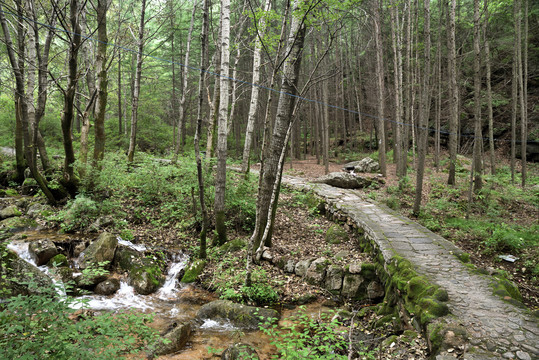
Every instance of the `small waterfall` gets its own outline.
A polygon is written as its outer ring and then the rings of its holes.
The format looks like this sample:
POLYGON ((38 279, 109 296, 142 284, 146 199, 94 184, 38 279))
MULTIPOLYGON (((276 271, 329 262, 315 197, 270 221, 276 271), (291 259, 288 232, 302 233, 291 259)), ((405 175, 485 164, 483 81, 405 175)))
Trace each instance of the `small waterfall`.
POLYGON ((120 281, 120 288, 113 296, 93 295, 86 295, 81 297, 82 303, 74 308, 86 307, 95 310, 109 310, 109 311, 121 309, 132 309, 134 308, 144 310, 152 309, 153 307, 146 297, 135 293, 134 288, 125 281, 120 281))
POLYGON ((188 261, 188 257, 183 254, 176 254, 173 259, 173 262, 170 264, 165 282, 158 292, 158 295, 161 300, 169 300, 180 290, 177 288, 178 282, 177 275, 184 269, 188 261))
POLYGON ((143 245, 137 245, 127 240, 125 240, 118 236, 117 238, 118 242, 118 244, 129 247, 130 248, 137 251, 142 252, 147 250, 147 248, 143 245))

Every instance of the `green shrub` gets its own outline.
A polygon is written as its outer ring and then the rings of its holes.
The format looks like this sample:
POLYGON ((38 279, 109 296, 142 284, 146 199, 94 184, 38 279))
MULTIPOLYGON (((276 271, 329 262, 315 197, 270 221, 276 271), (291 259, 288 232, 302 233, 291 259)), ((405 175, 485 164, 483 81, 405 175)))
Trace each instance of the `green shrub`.
MULTIPOLYGON (((348 342, 343 334, 348 330, 342 330, 342 325, 334 316, 334 311, 320 313, 319 317, 315 318, 306 313, 305 307, 301 307, 299 314, 290 318, 290 324, 280 328, 275 324, 268 323, 259 328, 272 339, 271 344, 277 348, 278 354, 271 358, 289 360, 330 359, 334 360, 343 359, 348 359, 348 342)), ((375 359, 375 352, 364 349, 357 354, 362 359, 371 360, 375 359)))
MULTIPOLYGON (((84 307, 84 302, 78 299, 67 296, 59 301, 56 289, 53 285, 50 289, 43 289, 40 295, 20 296, 8 298, 1 306, 0 317, 0 359, 110 359, 145 350, 153 345, 157 339, 157 332, 146 326, 146 322, 151 321, 150 316, 127 313, 107 313, 97 316, 89 315, 84 312, 75 316, 75 308, 84 307)), ((38 286, 30 283, 29 286, 38 286)))

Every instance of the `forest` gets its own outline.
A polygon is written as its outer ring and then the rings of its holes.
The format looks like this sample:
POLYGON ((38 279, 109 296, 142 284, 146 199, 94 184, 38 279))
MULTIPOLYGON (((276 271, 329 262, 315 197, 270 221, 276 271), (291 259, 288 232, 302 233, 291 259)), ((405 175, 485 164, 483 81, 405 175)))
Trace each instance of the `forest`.
MULTIPOLYGON (((353 242, 362 237, 346 220, 328 217, 328 209, 312 190, 302 192, 290 185, 290 177, 308 182, 345 169, 348 163, 366 158, 378 162, 377 170, 365 175, 369 185, 358 191, 359 196, 416 222, 464 250, 467 263, 514 284, 520 302, 531 312, 539 311, 539 3, 527 0, 259 0, 140 0, 0 0, 0 292, 0 337, 1 346, 20 340, 0 356, 34 355, 50 345, 46 358, 80 358, 85 349, 101 345, 103 359, 151 347, 155 357, 166 344, 144 325, 149 319, 128 313, 104 317, 75 313, 90 333, 107 328, 98 339, 75 340, 83 330, 57 327, 54 332, 66 334, 62 345, 50 333, 31 329, 50 321, 30 299, 40 298, 41 306, 71 322, 80 289, 96 291, 97 274, 120 272, 120 259, 93 263, 90 276, 96 283, 83 284, 70 275, 65 292, 70 300, 53 306, 54 285, 45 297, 39 291, 24 300, 7 289, 11 242, 57 234, 56 249, 70 241, 66 262, 78 263, 72 251, 96 232, 109 232, 132 244, 148 246, 139 268, 151 274, 158 270, 161 287, 179 251, 190 256, 181 283, 195 283, 199 300, 213 297, 256 306, 319 304, 326 291, 290 279, 267 264, 279 262, 266 254, 316 258, 336 256, 335 264, 347 269, 352 260, 376 263, 376 256, 363 245, 352 247, 331 242, 337 232, 353 242), (16 316, 15 308, 24 307, 38 319, 33 322, 16 316), (34 202, 40 206, 33 216, 28 216, 34 202), (120 324, 130 323, 131 331, 120 324)), ((331 347, 301 338, 298 328, 275 329, 268 316, 258 332, 278 340, 258 355, 294 359, 398 359, 395 348, 422 358, 441 349, 418 335, 418 341, 401 341, 406 331, 398 324, 377 326, 375 340, 353 348, 352 329, 379 324, 389 291, 386 282, 386 295, 373 305, 373 298, 343 297, 336 302, 355 314, 372 304, 372 313, 362 312, 363 325, 354 325, 355 315, 338 324, 331 317, 313 321, 303 312, 289 316, 313 334, 327 334, 331 347), (342 326, 351 330, 348 339, 335 335, 342 326)), ((212 340, 205 353, 220 353, 212 340)), ((184 358, 207 358, 198 353, 184 358)), ((432 318, 420 324, 426 329, 432 318)))

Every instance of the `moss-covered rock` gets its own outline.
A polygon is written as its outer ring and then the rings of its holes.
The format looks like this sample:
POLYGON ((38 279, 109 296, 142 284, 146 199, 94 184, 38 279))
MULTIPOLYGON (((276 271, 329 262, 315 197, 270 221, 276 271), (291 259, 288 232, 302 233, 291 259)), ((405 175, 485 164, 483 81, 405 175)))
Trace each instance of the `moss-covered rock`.
POLYGON ((5 219, 0 222, 0 230, 5 229, 11 232, 18 232, 33 229, 35 229, 39 226, 35 220, 26 218, 21 216, 22 217, 13 217, 5 219))
POLYGON ((190 322, 184 322, 186 323, 174 324, 171 329, 171 330, 164 335, 159 341, 154 351, 152 351, 151 358, 156 355, 164 355, 176 352, 182 349, 185 345, 189 339, 191 332, 192 326, 190 322))
POLYGON ((142 295, 147 295, 154 292, 164 283, 165 277, 158 261, 152 257, 145 257, 140 264, 136 264, 131 270, 128 277, 130 286, 133 286, 136 292, 142 295))
POLYGON ((10 205, 0 210, 0 220, 1 220, 13 217, 17 217, 22 215, 21 211, 18 209, 16 205, 10 205))
POLYGON ((349 238, 348 233, 339 225, 335 224, 331 226, 326 230, 325 238, 326 242, 330 244, 339 244, 343 242, 346 242, 349 238))
POLYGON ((512 299, 518 301, 517 305, 522 302, 522 296, 516 284, 503 277, 499 276, 494 278, 493 285, 492 285, 494 290, 494 294, 500 296, 506 300, 512 299))
POLYGON ((39 266, 43 265, 49 262, 49 260, 58 254, 58 251, 54 243, 48 238, 45 238, 34 241, 29 244, 29 251, 36 260, 36 265, 39 266))
POLYGON ((54 294, 53 284, 52 280, 35 266, 22 259, 12 250, 6 249, 4 245, 0 244, 0 264, 3 266, 0 266, 0 298, 4 298, 21 294, 21 295, 42 294, 47 293, 54 294))
POLYGON ((202 306, 197 314, 197 318, 201 320, 211 319, 216 321, 221 320, 229 322, 240 328, 251 329, 256 329, 261 325, 268 325, 277 320, 280 316, 278 312, 275 309, 261 308, 234 303, 227 300, 217 300, 202 306))
POLYGON ((133 249, 123 245, 119 245, 117 248, 114 259, 113 264, 118 268, 125 271, 131 271, 136 264, 142 260, 143 254, 133 249))
POLYGON ((47 265, 50 267, 64 267, 68 266, 68 261, 67 257, 63 254, 57 254, 50 259, 47 265))
POLYGON ((197 277, 201 274, 206 264, 206 260, 198 259, 193 262, 187 267, 183 276, 181 280, 181 282, 187 283, 191 283, 195 281, 197 277))
POLYGON ((220 245, 220 250, 226 253, 239 251, 240 250, 247 248, 247 243, 245 240, 239 239, 234 239, 232 240, 227 242, 221 246, 220 245))

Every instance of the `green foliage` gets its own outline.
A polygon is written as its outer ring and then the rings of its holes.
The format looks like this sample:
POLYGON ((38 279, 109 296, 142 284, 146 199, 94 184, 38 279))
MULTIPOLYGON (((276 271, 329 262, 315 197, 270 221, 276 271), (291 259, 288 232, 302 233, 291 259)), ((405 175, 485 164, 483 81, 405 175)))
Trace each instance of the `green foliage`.
MULTIPOLYGON (((110 313, 94 316, 84 312, 75 314, 77 308, 85 307, 85 301, 68 296, 58 299, 59 285, 53 285, 48 288, 40 288, 40 295, 20 295, 8 298, 0 308, 0 359, 109 359, 138 352, 152 346, 157 339, 157 332, 146 326, 146 322, 151 321, 151 317, 144 315, 138 315, 127 312, 114 314, 110 313)), ((0 246, 1 266, 4 266, 3 256, 6 246, 0 246)), ((37 284, 30 281, 27 285, 36 289, 37 284)), ((73 284, 68 283, 64 286, 69 291, 73 284)))
POLYGON ((65 208, 55 214, 50 216, 47 220, 57 222, 62 230, 66 232, 70 232, 83 229, 90 225, 95 220, 99 214, 98 204, 88 196, 81 194, 82 195, 77 195, 75 199, 69 201, 65 208))
POLYGON ((14 138, 15 121, 15 117, 14 104, 13 99, 9 98, 6 94, 0 94, 0 109, 3 109, 0 112, 0 146, 13 147, 15 143, 14 138))
MULTIPOLYGON (((320 313, 319 317, 312 317, 305 312, 305 307, 301 307, 299 313, 290 319, 290 324, 280 328, 275 324, 268 323, 259 328, 272 339, 271 344, 277 348, 278 354, 271 357, 275 359, 298 360, 319 359, 348 359, 348 343, 343 334, 348 330, 342 330, 342 324, 337 320, 332 311, 320 313)), ((361 359, 375 359, 374 352, 364 350, 361 354, 361 359)))

